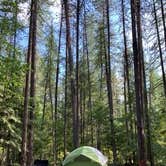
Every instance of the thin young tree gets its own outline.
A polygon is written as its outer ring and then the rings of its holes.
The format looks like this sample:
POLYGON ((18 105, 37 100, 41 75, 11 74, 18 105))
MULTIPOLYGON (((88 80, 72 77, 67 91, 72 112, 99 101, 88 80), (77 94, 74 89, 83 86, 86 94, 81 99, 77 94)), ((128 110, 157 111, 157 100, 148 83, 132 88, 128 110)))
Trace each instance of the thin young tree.
POLYGON ((165 98, 166 96, 166 79, 164 66, 163 55, 161 45, 161 41, 159 31, 158 20, 157 16, 156 9, 155 1, 153 0, 153 10, 155 22, 156 30, 157 39, 158 43, 159 50, 160 62, 162 73, 163 84, 164 92, 165 98))
POLYGON ((57 117, 58 101, 58 93, 59 79, 60 67, 59 69, 60 64, 60 60, 61 46, 61 39, 62 33, 63 17, 63 4, 61 4, 61 12, 60 27, 59 34, 58 53, 57 57, 56 72, 55 88, 55 101, 54 106, 55 104, 54 111, 54 154, 55 152, 54 156, 55 164, 56 166, 57 154, 57 117))
MULTIPOLYGON (((80 73, 80 81, 81 85, 80 92, 80 126, 81 140, 81 144, 84 145, 86 136, 88 136, 85 133, 85 127, 86 129, 85 120, 86 122, 85 113, 86 106, 85 102, 86 104, 85 85, 86 87, 85 82, 84 75, 83 75, 86 70, 86 56, 88 51, 87 50, 87 45, 86 28, 86 16, 85 5, 85 1, 83 1, 83 23, 84 21, 83 26, 83 36, 82 40, 83 50, 82 63, 82 67, 79 69, 81 70, 80 73)), ((89 87, 89 84, 88 85, 89 87)), ((92 143, 92 140, 91 141, 92 143)))
POLYGON ((164 32, 164 36, 165 46, 166 49, 166 27, 165 18, 164 9, 164 5, 163 0, 160 0, 161 6, 162 19, 164 32))
POLYGON ((56 165, 56 159, 55 144, 54 140, 55 136, 54 125, 55 121, 54 116, 54 112, 53 95, 52 89, 53 79, 52 81, 53 69, 54 65, 52 64, 55 62, 53 62, 56 49, 55 48, 54 35, 54 31, 53 22, 51 22, 49 35, 48 40, 48 51, 47 55, 48 53, 47 59, 48 81, 48 91, 50 106, 51 115, 52 119, 52 140, 53 144, 52 149, 54 161, 54 165, 56 165))
MULTIPOLYGON (((48 82, 48 72, 46 72, 46 74, 44 82, 44 89, 43 104, 42 113, 41 126, 40 125, 41 132, 44 128, 45 120, 46 106, 47 101, 45 100, 47 100, 47 96, 48 82)), ((42 158, 43 151, 41 149, 40 158, 42 158)))
POLYGON ((80 29, 80 0, 77 0, 77 4, 76 17, 76 78, 75 76, 76 82, 76 136, 78 141, 77 142, 77 148, 79 145, 79 88, 80 90, 79 85, 79 58, 80 60, 79 53, 79 45, 80 29))
MULTIPOLYGON (((65 66, 65 98, 64 113, 64 133, 63 131, 64 141, 63 139, 64 143, 64 159, 66 156, 67 142, 67 113, 68 99, 68 59, 67 44, 67 39, 66 41, 66 48, 65 53, 66 51, 65 66)), ((67 35, 66 36, 67 38, 67 35)))
POLYGON ((111 65, 110 58, 111 60, 110 53, 110 19, 109 4, 109 0, 107 0, 105 1, 106 5, 106 14, 107 30, 107 55, 105 60, 106 62, 106 67, 105 65, 106 70, 106 74, 107 90, 108 100, 110 116, 110 120, 111 134, 111 142, 113 154, 113 161, 114 165, 116 165, 117 159, 116 145, 115 138, 115 133, 114 120, 114 116, 113 111, 114 113, 113 104, 112 88, 111 77, 112 79, 111 72, 111 65))
MULTIPOLYGON (((99 46, 100 44, 99 53, 100 69, 100 89, 99 100, 101 100, 102 102, 103 98, 103 65, 104 61, 103 63, 104 59, 103 61, 104 55, 103 57, 104 53, 104 50, 105 52, 103 45, 103 43, 106 41, 103 39, 104 37, 103 31, 104 27, 102 22, 100 26, 99 24, 99 46)), ((101 147, 101 124, 99 120, 97 122, 97 139, 96 137, 97 145, 97 149, 99 149, 100 151, 101 147)))
POLYGON ((84 19, 84 36, 85 42, 84 40, 85 44, 84 42, 85 45, 84 46, 86 58, 87 69, 88 79, 88 110, 90 113, 90 125, 91 123, 90 127, 91 139, 90 138, 91 142, 92 147, 93 145, 93 128, 92 119, 93 121, 92 114, 92 99, 91 94, 92 96, 91 87, 91 79, 90 64, 89 52, 88 43, 87 27, 87 18, 86 13, 87 15, 86 11, 85 6, 86 8, 85 3, 84 1, 84 17, 83 15, 84 19))
POLYGON ((16 7, 15 8, 15 13, 13 15, 14 31, 13 42, 13 56, 15 59, 16 55, 16 46, 17 32, 18 18, 18 0, 15 0, 16 7))
MULTIPOLYGON (((124 46, 124 99, 125 103, 124 101, 125 107, 124 106, 125 110, 125 116, 127 117, 128 112, 127 103, 129 103, 130 85, 129 87, 129 72, 128 68, 129 70, 128 57, 127 47, 126 32, 125 17, 124 4, 124 0, 122 0, 121 3, 122 14, 123 30, 124 46), (128 91, 128 96, 127 93, 127 89, 128 91)), ((126 125, 127 143, 129 146, 129 140, 128 136, 129 132, 129 127, 127 126, 129 126, 127 118, 126 119, 125 121, 126 125)))

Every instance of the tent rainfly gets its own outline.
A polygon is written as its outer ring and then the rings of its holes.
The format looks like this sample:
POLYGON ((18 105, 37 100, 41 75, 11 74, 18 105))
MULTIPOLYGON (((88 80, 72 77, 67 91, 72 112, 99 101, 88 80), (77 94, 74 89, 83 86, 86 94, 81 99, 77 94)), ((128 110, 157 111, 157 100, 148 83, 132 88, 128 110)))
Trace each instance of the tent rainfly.
POLYGON ((78 148, 73 151, 68 155, 67 156, 63 162, 63 166, 107 166, 107 157, 104 156, 100 151, 95 148, 87 146, 83 146, 78 148))

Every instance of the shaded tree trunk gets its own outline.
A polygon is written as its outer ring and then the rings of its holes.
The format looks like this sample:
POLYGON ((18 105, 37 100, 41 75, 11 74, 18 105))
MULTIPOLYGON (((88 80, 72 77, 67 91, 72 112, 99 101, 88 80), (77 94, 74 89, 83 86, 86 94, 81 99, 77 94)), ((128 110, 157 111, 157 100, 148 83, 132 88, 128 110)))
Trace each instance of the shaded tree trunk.
POLYGON ((32 166, 33 164, 33 138, 34 134, 33 125, 34 118, 35 104, 35 84, 36 80, 35 76, 36 72, 36 43, 37 25, 37 2, 36 0, 32 0, 32 6, 31 10, 32 18, 32 40, 31 57, 31 68, 30 91, 30 106, 29 115, 28 132, 29 132, 28 139, 28 145, 27 160, 27 164, 28 166, 32 166))
POLYGON ((14 17, 13 15, 14 25, 14 31, 13 44, 13 56, 15 59, 16 55, 16 46, 17 32, 17 27, 18 19, 17 21, 18 17, 17 19, 18 15, 18 0, 15 0, 16 7, 14 17))
POLYGON ((86 48, 86 23, 85 25, 86 18, 85 20, 86 16, 85 7, 85 1, 84 4, 84 11, 83 22, 84 20, 83 29, 83 36, 82 40, 83 39, 82 43, 83 47, 83 54, 82 61, 83 67, 79 69, 83 69, 81 71, 80 81, 81 85, 80 94, 80 113, 81 117, 80 121, 81 123, 80 127, 81 133, 81 145, 84 145, 85 141, 85 127, 86 129, 85 123, 85 119, 86 121, 85 116, 86 102, 85 87, 85 80, 83 76, 85 75, 82 76, 82 72, 83 72, 83 74, 86 69, 86 65, 85 67, 86 61, 86 51, 87 53, 86 48))
POLYGON ((147 146, 147 158, 149 161, 151 165, 152 166, 154 166, 154 159, 152 147, 151 132, 150 122, 149 113, 148 102, 147 89, 146 84, 145 73, 145 69, 143 69, 144 71, 143 76, 144 74, 144 97, 145 107, 144 105, 145 109, 145 122, 147 133, 146 132, 147 146))
POLYGON ((20 162, 21 166, 26 166, 27 158, 27 136, 28 120, 28 107, 29 97, 30 75, 30 65, 32 53, 33 33, 32 34, 34 27, 33 23, 34 21, 34 9, 33 9, 35 5, 34 6, 35 2, 33 0, 31 3, 31 14, 30 19, 29 32, 29 36, 28 49, 27 58, 26 62, 29 68, 28 69, 26 73, 25 87, 24 92, 24 104, 23 119, 22 121, 23 125, 22 132, 22 136, 21 153, 21 157, 20 162))
POLYGON ((125 24, 125 19, 124 4, 124 0, 121 1, 122 14, 123 30, 124 46, 124 94, 125 114, 126 118, 125 122, 126 128, 126 133, 127 145, 129 145, 129 136, 128 138, 129 133, 129 129, 128 125, 129 127, 127 116, 128 118, 127 114, 128 116, 128 111, 131 111, 130 106, 131 108, 131 103, 129 106, 129 110, 127 106, 129 104, 130 100, 130 93, 129 78, 129 69, 128 71, 129 67, 128 60, 127 45, 125 24), (127 92, 128 89, 128 94, 127 92))
MULTIPOLYGON (((66 57, 65 72, 65 101, 64 116, 64 134, 63 132, 64 138, 64 159, 66 156, 67 142, 67 133, 66 135, 67 131, 67 107, 68 99, 67 101, 68 97, 67 98, 68 94, 68 59, 67 44, 67 39, 66 42, 66 57)), ((67 35, 66 36, 67 38, 67 35)))
MULTIPOLYGON (((42 132, 44 128, 45 118, 46 104, 47 91, 48 85, 48 73, 47 71, 45 78, 44 92, 43 101, 42 117, 41 121, 41 125, 40 128, 42 132)), ((43 152, 41 149, 40 155, 40 159, 42 159, 42 156, 43 152)))
POLYGON ((56 163, 57 157, 57 116, 58 100, 58 93, 59 77, 59 71, 60 73, 59 69, 60 61, 61 43, 62 30, 63 16, 63 5, 62 3, 61 10, 61 14, 60 27, 59 36, 58 51, 56 69, 56 74, 55 89, 55 101, 54 116, 54 146, 55 144, 54 148, 55 152, 54 157, 56 163))
MULTIPOLYGON (((99 33, 100 37, 99 35, 100 39, 99 38, 100 43, 100 47, 99 58, 100 63, 99 61, 100 65, 100 91, 99 100, 101 100, 102 102, 103 98, 103 93, 102 95, 103 89, 103 69, 104 59, 103 61, 104 57, 104 51, 106 51, 103 46, 104 41, 105 43, 103 31, 104 26, 102 24, 100 28, 99 26, 100 35, 99 33)), ((97 141, 96 139, 97 143, 97 149, 101 150, 101 123, 98 119, 97 121, 97 141)), ((104 13, 104 8, 103 11, 104 13)))
POLYGON ((47 71, 45 81, 44 94, 43 105, 42 114, 42 118, 41 129, 43 129, 44 122, 45 118, 45 114, 46 102, 47 91, 48 85, 48 73, 47 71))
POLYGON ((77 4, 76 19, 76 136, 78 140, 77 143, 77 148, 79 145, 79 125, 80 127, 79 122, 79 88, 80 90, 79 85, 79 35, 80 37, 79 33, 80 34, 79 30, 80 20, 80 0, 77 0, 77 4))
POLYGON ((72 113, 73 127, 73 147, 74 149, 78 147, 78 141, 79 143, 78 137, 76 122, 76 100, 75 83, 74 77, 73 62, 73 58, 71 44, 71 39, 70 28, 69 11, 69 4, 68 0, 64 0, 65 17, 66 19, 66 27, 67 43, 67 47, 69 59, 68 58, 69 62, 69 76, 70 82, 71 98, 72 113))
POLYGON ((142 80, 143 78, 142 73, 142 69, 141 56, 143 56, 142 53, 142 44, 141 39, 142 41, 141 34, 140 13, 140 2, 141 1, 137 0, 137 3, 135 0, 133 1, 131 0, 131 9, 132 27, 133 46, 134 61, 134 65, 135 81, 135 85, 136 103, 136 108, 137 124, 138 146, 139 166, 146 166, 146 156, 145 145, 144 126, 144 120, 143 115, 144 109, 143 105, 144 105, 143 101, 143 97, 142 90, 143 92, 142 85, 142 80))
POLYGON ((94 135, 93 130, 93 121, 92 112, 92 108, 91 93, 91 79, 90 66, 89 53, 88 44, 87 29, 86 16, 85 3, 84 6, 84 28, 85 42, 85 46, 86 58, 88 77, 88 110, 90 113, 90 125, 91 123, 90 128, 90 134, 91 140, 90 138, 91 142, 92 147, 93 145, 93 138, 94 140, 93 135, 94 135))
POLYGON ((154 11, 155 22, 156 28, 157 38, 159 50, 160 60, 161 67, 162 73, 163 85, 165 98, 166 96, 166 81, 165 72, 163 58, 162 50, 161 45, 161 41, 159 32, 158 21, 156 12, 156 8, 155 1, 153 0, 153 11, 154 9, 153 13, 154 11))
POLYGON ((107 28, 107 36, 108 34, 107 41, 107 55, 105 60, 106 66, 105 65, 106 69, 106 74, 107 86, 108 100, 110 115, 110 119, 111 135, 111 142, 113 154, 113 164, 116 165, 117 159, 116 145, 115 138, 114 120, 113 109, 113 102, 112 91, 112 87, 111 78, 112 78, 111 74, 111 70, 110 53, 110 27, 109 10, 109 0, 106 0, 106 12, 107 28))
POLYGON ((56 119, 55 118, 54 109, 53 100, 52 85, 52 73, 53 75, 52 70, 53 58, 54 54, 53 56, 55 50, 54 49, 54 40, 53 23, 50 28, 50 35, 48 43, 49 44, 48 49, 49 47, 48 54, 48 67, 47 65, 48 71, 48 85, 49 95, 50 105, 52 121, 52 140, 53 144, 52 149, 54 162, 54 166, 56 165, 56 151, 55 136, 56 138, 55 134, 55 130, 54 127, 56 119))
POLYGON ((141 2, 137 1, 137 25, 138 47, 140 59, 140 70, 142 81, 142 88, 141 86, 142 92, 142 99, 143 111, 142 115, 144 115, 143 119, 145 120, 146 135, 147 141, 147 156, 146 156, 149 161, 150 161, 151 165, 152 166, 154 166, 154 162, 153 158, 151 138, 150 123, 148 109, 148 102, 147 95, 146 78, 145 68, 144 59, 143 48, 142 39, 142 35, 141 20, 140 7, 140 3, 141 2))
POLYGON ((161 6, 162 19, 164 32, 164 37, 165 41, 164 39, 165 43, 165 49, 166 47, 166 27, 165 18, 164 14, 165 16, 164 11, 164 7, 163 0, 160 0, 161 6))

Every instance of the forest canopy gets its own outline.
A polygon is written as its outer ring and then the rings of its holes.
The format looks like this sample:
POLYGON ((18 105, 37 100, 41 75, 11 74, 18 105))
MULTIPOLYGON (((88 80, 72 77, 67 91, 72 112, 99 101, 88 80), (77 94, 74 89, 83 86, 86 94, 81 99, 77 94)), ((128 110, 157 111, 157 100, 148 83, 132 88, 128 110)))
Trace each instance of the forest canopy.
POLYGON ((108 157, 108 165, 164 166, 166 162, 166 51, 166 2, 162 0, 44 0, 0 0, 0 166, 33 166, 35 159, 48 160, 51 166, 60 166, 68 153, 81 146, 91 146, 96 148, 108 157))

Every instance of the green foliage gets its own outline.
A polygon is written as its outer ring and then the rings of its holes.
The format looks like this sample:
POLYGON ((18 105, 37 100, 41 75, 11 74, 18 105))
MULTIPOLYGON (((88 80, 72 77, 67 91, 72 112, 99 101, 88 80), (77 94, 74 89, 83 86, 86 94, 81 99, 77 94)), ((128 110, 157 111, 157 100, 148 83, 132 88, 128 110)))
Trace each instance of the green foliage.
POLYGON ((20 129, 21 119, 20 120, 22 109, 22 104, 23 100, 22 91, 23 83, 24 79, 23 78, 25 69, 26 69, 25 65, 23 65, 17 60, 12 58, 4 57, 0 57, 0 147, 4 147, 9 146, 10 148, 18 153, 20 150, 21 133, 20 129))

